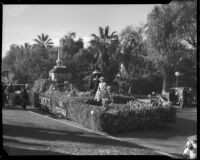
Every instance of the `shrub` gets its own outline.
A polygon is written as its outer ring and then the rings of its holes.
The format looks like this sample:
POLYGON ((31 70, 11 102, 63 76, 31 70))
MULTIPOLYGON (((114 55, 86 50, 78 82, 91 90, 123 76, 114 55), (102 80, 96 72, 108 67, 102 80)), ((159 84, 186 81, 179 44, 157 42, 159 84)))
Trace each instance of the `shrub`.
POLYGON ((44 92, 50 89, 52 90, 52 86, 50 82, 50 80, 46 79, 42 79, 41 78, 37 79, 34 83, 33 86, 30 91, 29 94, 29 100, 30 104, 34 106, 34 107, 38 107, 40 106, 39 101, 39 94, 44 92))
POLYGON ((135 98, 130 96, 127 96, 118 94, 114 94, 112 95, 113 103, 122 104, 126 104, 128 101, 135 100, 135 98))
POLYGON ((32 86, 32 91, 35 92, 40 92, 38 93, 44 92, 48 89, 50 85, 50 81, 47 79, 37 79, 34 83, 33 88, 32 86))
POLYGON ((176 120, 176 109, 173 107, 168 103, 163 103, 159 101, 154 101, 153 103, 149 102, 135 101, 130 101, 130 102, 126 104, 131 108, 138 107, 136 108, 142 109, 146 111, 150 109, 152 111, 158 115, 161 122, 175 122, 176 120))
POLYGON ((102 106, 94 104, 91 100, 92 99, 91 95, 87 94, 87 95, 70 96, 69 92, 49 91, 44 93, 40 93, 40 96, 50 99, 50 105, 45 105, 41 106, 41 108, 50 112, 54 114, 60 115, 66 118, 84 125, 85 126, 94 130, 102 131, 107 132, 120 132, 130 130, 150 128, 155 127, 158 123, 163 122, 175 122, 176 116, 176 110, 172 107, 166 104, 165 105, 157 103, 158 102, 151 103, 136 101, 134 101, 133 97, 129 97, 133 101, 130 101, 126 104, 111 104, 107 107, 102 106))
POLYGON ((40 106, 39 101, 39 93, 38 92, 30 91, 29 94, 29 101, 30 105, 33 105, 35 107, 39 107, 40 106))
POLYGON ((14 106, 15 105, 20 105, 21 104, 21 100, 20 95, 16 94, 14 94, 12 101, 14 106))
POLYGON ((101 103, 92 99, 88 99, 83 102, 87 104, 94 105, 101 106, 101 103))

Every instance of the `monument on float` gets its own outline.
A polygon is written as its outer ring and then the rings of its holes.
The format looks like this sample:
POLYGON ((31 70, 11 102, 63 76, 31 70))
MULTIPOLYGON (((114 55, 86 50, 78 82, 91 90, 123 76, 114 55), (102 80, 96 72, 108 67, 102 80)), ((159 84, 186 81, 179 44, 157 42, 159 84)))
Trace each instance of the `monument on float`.
POLYGON ((65 81, 70 81, 72 77, 72 74, 68 71, 66 66, 63 65, 62 58, 62 54, 63 40, 60 40, 60 46, 58 48, 58 57, 56 61, 56 66, 54 66, 54 68, 49 71, 49 76, 53 82, 57 82, 62 83, 65 81))

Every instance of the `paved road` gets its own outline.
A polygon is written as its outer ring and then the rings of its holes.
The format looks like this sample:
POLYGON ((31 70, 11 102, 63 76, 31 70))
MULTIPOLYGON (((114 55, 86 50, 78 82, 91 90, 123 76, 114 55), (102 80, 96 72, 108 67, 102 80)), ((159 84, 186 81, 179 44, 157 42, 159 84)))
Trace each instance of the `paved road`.
POLYGON ((141 131, 128 132, 128 133, 115 134, 112 136, 114 136, 127 141, 132 142, 143 145, 144 146, 148 146, 153 148, 159 151, 166 152, 181 157, 183 152, 184 147, 186 142, 186 138, 189 136, 197 134, 197 108, 185 108, 183 109, 177 106, 175 106, 177 110, 177 122, 173 124, 168 124, 157 127, 159 128, 149 130, 141 131))
POLYGON ((50 118, 44 116, 48 115, 36 109, 30 108, 26 111, 18 108, 14 108, 12 109, 3 109, 2 112, 3 118, 3 145, 5 150, 7 151, 8 155, 60 155, 64 154, 73 155, 133 155, 158 155, 158 153, 153 152, 153 150, 138 145, 133 143, 125 142, 121 142, 117 140, 111 139, 105 136, 94 133, 89 132, 89 131, 74 127, 64 123, 68 120, 61 119, 57 119, 53 116, 50 118))
MULTIPOLYGON (((3 110, 3 133, 4 145, 10 154, 25 154, 24 149, 27 150, 26 154, 93 154, 156 154, 145 149, 151 149, 169 153, 180 157, 182 153, 187 137, 197 133, 197 113, 196 108, 182 109, 177 107, 177 122, 174 124, 168 124, 154 129, 142 131, 138 131, 116 134, 110 136, 126 142, 120 142, 116 140, 110 139, 106 136, 100 135, 83 130, 63 123, 70 121, 62 119, 58 119, 59 122, 51 119, 48 119, 44 116, 49 115, 39 111, 40 115, 33 113, 38 111, 31 108, 30 111, 16 110, 3 110)), ((76 123, 70 122, 72 124, 77 125, 76 123)))

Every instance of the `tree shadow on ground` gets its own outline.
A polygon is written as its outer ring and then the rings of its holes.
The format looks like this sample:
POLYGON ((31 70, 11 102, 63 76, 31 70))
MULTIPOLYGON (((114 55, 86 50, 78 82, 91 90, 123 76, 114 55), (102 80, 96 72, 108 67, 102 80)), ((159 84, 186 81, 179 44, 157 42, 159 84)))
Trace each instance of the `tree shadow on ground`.
MULTIPOLYGON (((29 111, 31 111, 35 113, 37 113, 41 115, 51 117, 49 118, 60 119, 64 119, 62 117, 58 117, 58 116, 46 111, 44 111, 40 109, 29 109, 29 111)), ((66 118, 65 117, 65 119, 66 119, 66 118)))
POLYGON ((11 143, 14 144, 12 143, 17 144, 15 143, 22 145, 29 145, 37 147, 44 147, 48 146, 43 144, 39 143, 41 144, 36 143, 24 142, 23 142, 19 140, 6 138, 4 136, 3 141, 7 143, 11 143))
POLYGON ((15 110, 27 111, 31 111, 42 115, 50 117, 55 119, 59 119, 61 118, 57 116, 46 111, 44 111, 39 108, 31 107, 27 107, 26 110, 25 110, 20 106, 15 106, 11 107, 4 107, 3 110, 15 110))
MULTIPOLYGON (((24 110, 21 105, 15 105, 11 107, 10 107, 7 105, 5 106, 1 109, 6 110, 24 110)), ((31 107, 33 106, 27 106, 26 109, 27 110, 33 111, 31 110, 35 111, 33 110, 39 110, 39 108, 31 107)))
POLYGON ((30 127, 26 127, 13 125, 7 124, 3 124, 3 135, 7 136, 16 137, 23 137, 40 140, 54 141, 73 142, 96 144, 105 145, 111 145, 124 147, 128 147, 140 149, 146 149, 151 150, 151 149, 135 144, 127 142, 118 141, 118 140, 111 139, 104 137, 99 136, 101 135, 96 135, 96 137, 95 138, 95 134, 91 134, 91 136, 85 136, 83 132, 82 132, 62 131, 43 128, 30 127))
POLYGON ((197 134, 197 122, 191 120, 187 120, 182 118, 177 118, 177 119, 176 123, 163 123, 154 128, 142 130, 140 131, 131 131, 127 133, 124 133, 112 134, 113 136, 122 138, 136 138, 153 139, 166 140, 170 138, 170 137, 181 136, 188 136, 192 135, 197 134))
POLYGON ((42 150, 43 151, 39 150, 35 150, 25 149, 17 148, 13 146, 13 147, 4 146, 3 148, 4 148, 8 155, 8 156, 11 155, 67 155, 65 154, 59 153, 57 152, 42 150))
POLYGON ((21 107, 22 108, 16 107, 3 107, 3 110, 25 110, 21 107))

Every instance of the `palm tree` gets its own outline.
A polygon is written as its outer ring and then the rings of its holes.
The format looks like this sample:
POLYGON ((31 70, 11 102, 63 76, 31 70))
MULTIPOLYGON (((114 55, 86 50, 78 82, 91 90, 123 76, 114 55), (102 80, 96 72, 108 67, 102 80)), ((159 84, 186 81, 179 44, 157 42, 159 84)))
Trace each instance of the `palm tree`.
POLYGON ((34 39, 35 43, 36 42, 35 46, 38 46, 44 48, 42 49, 47 49, 48 47, 52 47, 53 44, 52 39, 49 38, 49 35, 46 35, 42 33, 41 37, 40 35, 38 35, 38 39, 34 39))
MULTIPOLYGON (((98 54, 97 58, 97 62, 96 63, 98 67, 99 65, 103 73, 104 74, 106 67, 107 66, 109 66, 109 48, 114 41, 118 40, 118 35, 117 37, 116 32, 111 32, 113 33, 109 34, 109 26, 104 27, 106 28, 99 27, 99 33, 98 37, 96 34, 92 34, 90 35, 94 38, 90 41, 91 46, 92 46, 97 49, 98 53, 96 54, 98 54)), ((106 77, 105 78, 106 80, 106 77)))
POLYGON ((23 43, 25 44, 21 45, 21 49, 26 50, 31 49, 32 46, 28 43, 23 43))

